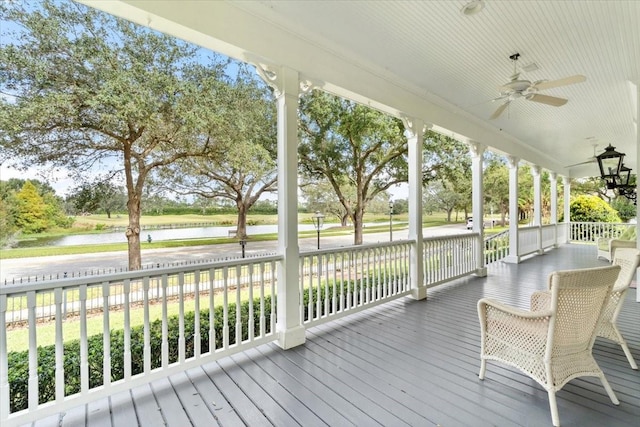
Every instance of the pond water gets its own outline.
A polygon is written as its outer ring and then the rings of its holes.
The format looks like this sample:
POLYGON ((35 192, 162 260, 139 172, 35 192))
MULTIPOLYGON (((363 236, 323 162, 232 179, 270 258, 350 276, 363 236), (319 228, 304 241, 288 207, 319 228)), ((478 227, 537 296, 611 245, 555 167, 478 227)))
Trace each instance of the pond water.
MULTIPOLYGON (((122 243, 128 242, 123 231, 98 234, 72 235, 68 236, 37 238, 19 242, 16 247, 63 246, 93 244, 122 243)), ((219 227, 177 228, 171 229, 143 230, 141 233, 141 240, 145 242, 150 234, 152 241, 158 241, 182 239, 207 238, 218 237, 227 237, 230 230, 235 230, 235 227, 219 227)), ((247 226, 247 235, 253 235, 275 233, 277 232, 277 225, 257 225, 255 226, 247 226)), ((314 230, 313 224, 298 224, 298 231, 305 231, 314 230)))

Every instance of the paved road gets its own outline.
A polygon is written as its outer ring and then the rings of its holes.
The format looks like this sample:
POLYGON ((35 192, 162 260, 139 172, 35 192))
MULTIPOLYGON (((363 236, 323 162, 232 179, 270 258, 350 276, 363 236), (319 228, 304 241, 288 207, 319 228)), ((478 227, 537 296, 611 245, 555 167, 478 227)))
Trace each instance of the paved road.
MULTIPOLYGON (((121 251, 74 255, 68 255, 0 260, 0 283, 10 283, 16 280, 39 280, 48 279, 52 276, 64 277, 65 271, 68 276, 82 274, 96 274, 101 273, 105 270, 116 271, 125 270, 128 263, 127 253, 121 251)), ((217 259, 241 257, 241 247, 238 243, 229 244, 142 250, 142 260, 144 266, 153 266, 184 262, 205 261, 217 259)), ((277 248, 277 241, 266 241, 262 242, 251 242, 246 245, 245 252, 247 256, 255 256, 267 253, 275 253, 277 248)), ((438 227, 424 228, 425 237, 442 235, 463 233, 467 232, 463 223, 438 227)), ((321 248, 348 246, 353 243, 353 235, 321 237, 321 248)), ((365 243, 389 242, 389 232, 362 235, 365 243)), ((317 239, 313 237, 299 240, 300 251, 316 250, 317 239)), ((408 239, 407 229, 393 232, 394 240, 408 239)))

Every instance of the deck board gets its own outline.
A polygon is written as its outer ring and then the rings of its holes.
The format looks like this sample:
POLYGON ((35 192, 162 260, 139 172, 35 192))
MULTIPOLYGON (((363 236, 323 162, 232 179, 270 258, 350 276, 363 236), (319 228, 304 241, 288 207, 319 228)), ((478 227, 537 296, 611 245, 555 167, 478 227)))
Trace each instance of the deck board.
POLYGON ((110 402, 112 425, 117 426, 131 424, 133 419, 135 423, 137 420, 137 414, 136 414, 132 397, 131 391, 120 392, 110 396, 110 402))
POLYGON ((171 376, 169 379, 187 415, 193 426, 198 427, 209 427, 218 423, 205 403, 202 396, 195 387, 188 376, 184 372, 171 376))
POLYGON ((160 409, 150 386, 151 385, 144 385, 131 389, 131 395, 134 403, 134 407, 137 415, 137 420, 140 426, 161 426, 165 425, 160 409))
POLYGON ((209 377, 202 368, 197 368, 186 372, 186 374, 192 382, 195 388, 202 397, 203 401, 219 425, 232 426, 241 426, 245 424, 242 421, 231 404, 223 396, 209 377))
POLYGON ((106 397, 93 402, 90 402, 87 406, 87 420, 86 425, 92 427, 109 427, 112 425, 111 414, 109 400, 110 399, 106 397))
MULTIPOLYGON (((291 426, 300 425, 286 410, 281 404, 279 400, 273 400, 263 388, 264 375, 257 378, 251 377, 246 371, 231 358, 226 358, 219 361, 218 364, 251 401, 257 402, 261 403, 260 410, 274 425, 291 426)), ((281 395, 283 405, 294 404, 293 399, 287 394, 281 395)))
POLYGON ((168 377, 154 381, 151 386, 164 420, 164 425, 171 427, 179 427, 193 425, 178 396, 168 377))
MULTIPOLYGON (((479 298, 490 297, 528 310, 531 292, 546 288, 550 271, 607 265, 606 261, 596 260, 593 246, 565 245, 544 255, 531 258, 517 265, 497 263, 488 266, 488 277, 468 277, 428 290, 428 300, 418 301, 405 298, 308 329, 306 345, 284 351, 272 343, 207 364, 110 398, 112 426, 135 425, 146 427, 159 425, 232 426, 293 426, 297 425, 360 426, 549 426, 551 422, 547 393, 542 387, 516 369, 489 361, 485 380, 479 381, 480 331, 476 305, 479 298)), ((640 372, 631 369, 621 347, 609 341, 597 338, 593 352, 621 403, 618 407, 612 404, 597 378, 581 378, 573 380, 557 393, 560 420, 564 427, 604 426, 637 427, 640 419, 640 372)), ((635 302, 636 289, 632 289, 627 295, 618 323, 636 360, 640 363, 640 303, 635 302)), ((63 425, 93 426, 93 419, 106 420, 104 402, 96 402, 70 411, 62 417, 63 425)), ((57 417, 50 417, 33 425, 56 425, 57 417)))
POLYGON ((211 379, 226 401, 233 407, 236 414, 241 418, 242 422, 249 426, 255 426, 259 427, 272 425, 262 412, 258 406, 248 398, 244 391, 237 385, 217 363, 213 363, 203 366, 204 370, 211 379))

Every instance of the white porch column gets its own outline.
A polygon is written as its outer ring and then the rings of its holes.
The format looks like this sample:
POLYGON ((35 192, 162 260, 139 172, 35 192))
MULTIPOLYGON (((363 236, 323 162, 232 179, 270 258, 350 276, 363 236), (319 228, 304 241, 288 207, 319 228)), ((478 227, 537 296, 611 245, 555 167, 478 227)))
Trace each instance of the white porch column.
POLYGON ((565 243, 569 243, 571 239, 571 233, 570 210, 570 179, 567 177, 563 177, 564 196, 564 212, 565 236, 565 243))
POLYGON ((257 66, 258 74, 274 89, 277 102, 278 192, 278 252, 284 258, 278 269, 277 276, 277 318, 276 331, 278 335, 277 344, 285 350, 305 343, 305 328, 301 323, 299 305, 299 279, 298 268, 299 262, 297 198, 297 148, 298 144, 297 131, 297 118, 299 87, 299 77, 297 71, 284 67, 276 69, 257 66))
POLYGON ((487 274, 487 270, 484 263, 484 204, 483 177, 483 154, 486 149, 485 146, 477 142, 469 141, 469 145, 472 164, 472 204, 473 232, 479 233, 479 238, 476 243, 476 251, 478 255, 476 267, 476 275, 484 278, 487 274))
POLYGON ((558 200, 557 187, 557 174, 554 172, 550 172, 549 176, 550 182, 550 211, 550 222, 554 227, 554 247, 558 247, 558 229, 557 204, 558 200))
MULTIPOLYGON (((636 90, 635 96, 636 96, 635 102, 636 112, 636 116, 634 121, 636 126, 636 164, 640 169, 640 132, 638 132, 638 125, 640 125, 640 107, 637 105, 640 104, 640 76, 634 83, 636 90)), ((636 228, 640 223, 640 210, 636 210, 636 228)), ((636 195, 640 193, 640 180, 636 179, 636 195)), ((637 237, 636 243, 636 247, 640 248, 640 233, 636 233, 637 237)), ((636 274, 636 283, 640 283, 640 270, 639 268, 636 274)), ((640 302, 640 288, 636 292, 636 302, 640 302)), ((635 326, 640 327, 640 324, 635 326)), ((637 198, 636 201, 637 204, 637 198)))
POLYGON ((504 258, 504 262, 513 263, 519 263, 520 259, 519 254, 519 245, 518 222, 519 218, 518 213, 518 182, 519 158, 512 156, 508 156, 507 160, 509 168, 509 255, 504 258))
POLYGON ((533 177, 534 197, 533 227, 537 227, 537 232, 538 254, 543 254, 542 243, 542 212, 541 205, 542 207, 541 184, 541 169, 539 165, 531 165, 531 173, 533 177))
POLYGON ((536 165, 531 165, 531 173, 533 177, 534 197, 534 207, 533 226, 542 226, 541 197, 541 170, 540 166, 536 165))
POLYGON ((409 196, 408 200, 409 220, 409 227, 408 238, 415 241, 414 247, 410 257, 410 276, 412 283, 412 292, 411 297, 417 300, 421 300, 427 298, 427 289, 424 282, 424 267, 423 258, 424 246, 423 241, 422 218, 423 205, 422 204, 422 163, 424 134, 428 126, 420 119, 402 117, 405 128, 405 135, 408 141, 408 172, 409 196))

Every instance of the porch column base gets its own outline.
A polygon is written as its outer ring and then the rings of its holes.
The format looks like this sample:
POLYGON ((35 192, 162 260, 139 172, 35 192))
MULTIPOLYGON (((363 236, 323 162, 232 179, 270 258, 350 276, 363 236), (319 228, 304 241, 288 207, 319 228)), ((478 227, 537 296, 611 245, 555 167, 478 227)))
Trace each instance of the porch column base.
POLYGON ((504 258, 503 257, 503 262, 516 264, 520 263, 520 259, 521 260, 519 256, 509 255, 504 258))
POLYGON ((486 277, 487 275, 487 267, 477 268, 474 274, 475 276, 480 277, 486 277))
POLYGON ((412 289, 409 297, 415 300, 422 300, 427 298, 427 287, 423 286, 421 287, 412 289))
POLYGON ((278 346, 285 350, 304 344, 306 340, 305 327, 300 325, 288 330, 279 331, 278 335, 278 339, 276 343, 278 346))

